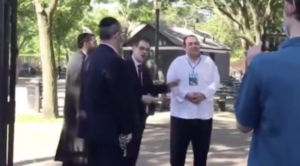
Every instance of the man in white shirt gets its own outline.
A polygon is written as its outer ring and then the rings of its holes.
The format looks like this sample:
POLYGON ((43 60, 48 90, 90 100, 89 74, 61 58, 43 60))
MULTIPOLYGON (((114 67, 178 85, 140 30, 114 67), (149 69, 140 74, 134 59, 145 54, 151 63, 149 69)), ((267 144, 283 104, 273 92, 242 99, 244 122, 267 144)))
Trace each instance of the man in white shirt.
POLYGON ((171 157, 170 161, 172 166, 184 166, 188 146, 191 140, 194 154, 194 166, 206 166, 207 155, 209 150, 212 127, 212 121, 214 109, 213 108, 213 97, 219 86, 220 78, 217 67, 211 58, 204 55, 200 55, 200 44, 196 36, 191 35, 184 38, 183 44, 187 55, 177 57, 170 65, 167 75, 167 82, 172 82, 177 80, 180 84, 172 89, 170 109, 171 107, 171 131, 170 138, 171 136, 170 151, 171 157))

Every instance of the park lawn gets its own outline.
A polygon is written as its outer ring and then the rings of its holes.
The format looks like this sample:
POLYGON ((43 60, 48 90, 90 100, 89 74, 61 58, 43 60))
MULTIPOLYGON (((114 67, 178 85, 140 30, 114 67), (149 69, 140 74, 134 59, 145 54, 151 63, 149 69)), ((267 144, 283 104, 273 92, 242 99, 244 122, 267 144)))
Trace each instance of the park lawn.
POLYGON ((41 115, 43 114, 19 114, 21 115, 17 115, 15 121, 16 124, 29 124, 27 123, 33 124, 31 123, 48 124, 61 123, 63 122, 63 118, 51 119, 46 119, 41 115))

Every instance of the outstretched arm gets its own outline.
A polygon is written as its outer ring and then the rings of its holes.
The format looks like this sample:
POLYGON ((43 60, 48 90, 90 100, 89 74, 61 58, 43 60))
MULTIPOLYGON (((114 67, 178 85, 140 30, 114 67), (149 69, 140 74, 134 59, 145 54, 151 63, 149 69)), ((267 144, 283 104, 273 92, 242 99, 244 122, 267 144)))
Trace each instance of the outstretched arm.
POLYGON ((243 78, 241 86, 239 91, 237 100, 235 104, 235 110, 237 122, 237 128, 242 132, 246 133, 252 131, 257 124, 260 118, 261 110, 259 99, 260 99, 260 90, 258 71, 256 71, 256 65, 254 61, 253 61, 248 68, 248 69, 243 78))

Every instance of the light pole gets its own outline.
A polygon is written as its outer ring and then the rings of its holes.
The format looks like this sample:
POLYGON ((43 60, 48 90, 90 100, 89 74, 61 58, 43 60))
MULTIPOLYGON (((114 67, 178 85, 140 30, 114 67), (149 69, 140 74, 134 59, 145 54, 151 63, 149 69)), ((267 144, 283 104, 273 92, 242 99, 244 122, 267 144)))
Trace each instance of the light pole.
POLYGON ((16 73, 16 60, 18 52, 17 47, 17 12, 17 0, 0 0, 0 165, 13 166, 13 156, 14 134, 14 127, 15 105, 15 95, 16 73), (9 100, 7 99, 9 95, 9 100))
POLYGON ((154 59, 155 63, 154 72, 155 79, 158 80, 158 67, 159 61, 158 63, 159 47, 159 21, 161 5, 161 1, 159 0, 154 0, 153 3, 154 1, 155 15, 156 16, 155 23, 155 50, 154 59))
POLYGON ((8 94, 8 65, 9 45, 8 40, 9 34, 10 33, 6 31, 9 29, 9 18, 8 1, 6 0, 0 0, 0 117, 0 165, 7 165, 7 133, 7 114, 8 104, 7 100, 8 94))
POLYGON ((15 125, 14 127, 15 119, 15 89, 17 80, 17 76, 18 74, 16 69, 17 69, 18 46, 17 41, 17 16, 18 0, 11 0, 10 3, 11 12, 10 15, 10 28, 11 26, 10 35, 10 73, 9 98, 9 121, 8 136, 7 165, 9 166, 13 166, 13 162, 14 160, 13 156, 14 152, 14 137, 15 129, 14 131, 15 125))

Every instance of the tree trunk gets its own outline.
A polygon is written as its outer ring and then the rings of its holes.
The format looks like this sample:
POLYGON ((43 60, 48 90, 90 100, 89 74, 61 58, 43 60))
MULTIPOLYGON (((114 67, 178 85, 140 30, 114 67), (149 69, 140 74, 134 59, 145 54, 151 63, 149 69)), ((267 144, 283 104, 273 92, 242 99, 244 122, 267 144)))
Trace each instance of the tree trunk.
POLYGON ((45 118, 54 118, 58 116, 58 111, 57 90, 57 85, 55 64, 55 60, 52 41, 51 38, 52 38, 51 33, 51 19, 49 19, 48 14, 44 9, 42 12, 37 12, 37 17, 39 33, 40 50, 40 54, 42 63, 42 67, 43 75, 42 73, 43 85, 43 103, 42 101, 43 109, 43 113, 45 118))

